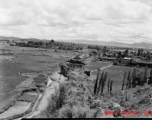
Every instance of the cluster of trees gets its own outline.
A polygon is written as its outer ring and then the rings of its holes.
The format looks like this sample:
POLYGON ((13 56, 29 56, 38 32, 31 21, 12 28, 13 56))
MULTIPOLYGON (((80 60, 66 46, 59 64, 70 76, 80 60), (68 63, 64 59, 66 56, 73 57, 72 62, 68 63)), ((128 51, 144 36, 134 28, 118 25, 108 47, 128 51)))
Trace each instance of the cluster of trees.
POLYGON ((57 46, 59 46, 58 49, 67 50, 83 50, 83 47, 79 45, 77 45, 73 43, 62 43, 57 46))
POLYGON ((102 49, 102 47, 101 46, 93 45, 88 45, 88 49, 94 49, 98 50, 98 51, 102 49))
POLYGON ((138 56, 142 56, 144 52, 144 50, 142 49, 138 49, 137 57, 138 56))
POLYGON ((16 46, 25 47, 30 47, 41 48, 45 48, 43 47, 47 48, 52 46, 55 42, 53 39, 52 40, 48 42, 40 41, 28 41, 27 43, 25 42, 16 42, 16 46))
POLYGON ((97 59, 101 57, 101 53, 104 57, 105 56, 107 51, 108 51, 106 46, 102 47, 96 46, 88 46, 88 49, 93 49, 91 50, 90 51, 89 55, 92 56, 93 54, 95 60, 96 59, 97 59))
POLYGON ((142 60, 150 61, 150 52, 148 51, 149 52, 144 52, 144 50, 142 49, 138 49, 137 56, 139 56, 143 59, 142 60))
POLYGON ((81 50, 84 48, 82 46, 72 43, 57 42, 56 43, 53 39, 48 42, 44 41, 28 41, 27 43, 25 42, 18 42, 17 41, 16 46, 24 47, 28 47, 43 48, 53 48, 53 47, 63 50, 81 50))
POLYGON ((97 51, 98 53, 103 52, 103 55, 105 55, 108 50, 106 46, 102 47, 103 46, 99 46, 95 45, 97 46, 93 45, 89 45, 88 48, 88 49, 92 49, 97 51))
POLYGON ((59 84, 59 88, 56 92, 55 90, 55 94, 52 95, 49 101, 49 105, 47 106, 46 110, 42 112, 42 115, 46 117, 47 118, 55 117, 55 113, 60 109, 61 109, 66 102, 66 90, 67 92, 65 85, 61 84, 59 84))
MULTIPOLYGON (((103 93, 103 92, 107 78, 108 78, 108 73, 106 72, 102 72, 102 74, 99 68, 98 69, 97 75, 94 87, 94 95, 102 95, 103 93)), ((108 93, 110 93, 111 94, 113 82, 114 81, 109 79, 108 82, 107 89, 108 87, 108 93)))
POLYGON ((152 84, 152 70, 151 68, 149 80, 148 77, 148 71, 147 66, 144 71, 145 72, 141 72, 135 69, 131 72, 132 71, 128 71, 128 74, 125 72, 122 85, 122 90, 124 90, 125 85, 126 87, 126 89, 133 88, 137 86, 143 86, 145 83, 152 84))

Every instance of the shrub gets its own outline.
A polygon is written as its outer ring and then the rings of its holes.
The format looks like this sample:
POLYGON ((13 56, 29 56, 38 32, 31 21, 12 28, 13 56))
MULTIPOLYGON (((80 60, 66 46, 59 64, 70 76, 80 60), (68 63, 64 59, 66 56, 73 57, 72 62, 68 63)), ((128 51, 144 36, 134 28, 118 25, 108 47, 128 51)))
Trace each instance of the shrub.
POLYGON ((52 96, 49 103, 48 107, 46 109, 45 113, 48 118, 53 117, 54 117, 57 112, 57 110, 59 110, 65 103, 66 96, 65 93, 66 95, 66 90, 65 86, 60 84, 59 88, 60 89, 56 91, 54 95, 52 95, 52 96))
POLYGON ((64 106, 59 110, 59 118, 89 118, 93 116, 94 112, 95 111, 91 111, 88 107, 85 107, 87 106, 83 107, 79 105, 72 105, 72 106, 68 104, 64 106))
POLYGON ((66 105, 66 106, 61 108, 59 111, 59 118, 72 118, 72 108, 71 107, 66 105))

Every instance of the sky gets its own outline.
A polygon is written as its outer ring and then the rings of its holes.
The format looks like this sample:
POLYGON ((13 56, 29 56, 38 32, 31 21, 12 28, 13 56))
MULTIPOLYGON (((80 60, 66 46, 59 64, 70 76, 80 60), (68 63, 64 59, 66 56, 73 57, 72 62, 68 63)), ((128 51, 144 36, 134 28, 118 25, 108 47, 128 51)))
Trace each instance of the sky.
POLYGON ((30 38, 51 39, 70 40, 83 39, 87 40, 108 41, 116 41, 126 43, 146 42, 152 43, 152 0, 0 0, 0 36, 12 36, 30 38))

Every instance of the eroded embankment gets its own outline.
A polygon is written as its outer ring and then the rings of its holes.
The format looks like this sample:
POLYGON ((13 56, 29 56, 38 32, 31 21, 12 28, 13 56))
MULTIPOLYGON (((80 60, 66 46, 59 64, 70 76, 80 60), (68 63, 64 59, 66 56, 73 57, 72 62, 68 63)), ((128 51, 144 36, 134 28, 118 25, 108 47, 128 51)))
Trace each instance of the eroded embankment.
MULTIPOLYGON (((25 76, 28 76, 28 79, 27 79, 17 86, 15 90, 12 90, 14 91, 18 91, 18 93, 12 101, 11 101, 5 106, 0 110, 0 119, 12 119, 17 118, 29 113, 33 107, 34 104, 37 99, 38 99, 40 92, 38 88, 33 86, 33 79, 35 76, 35 74, 29 75, 28 74, 25 76)), ((12 92, 12 91, 8 91, 11 92, 12 92)))
POLYGON ((59 82, 62 82, 67 79, 58 73, 56 71, 54 74, 49 77, 48 78, 48 83, 46 88, 40 101, 38 103, 37 101, 37 106, 36 106, 34 111, 29 114, 30 115, 25 116, 25 118, 29 118, 38 117, 41 113, 42 112, 46 109, 49 103, 49 101, 52 95, 54 95, 57 89, 59 89, 59 82))
POLYGON ((11 103, 5 107, 3 109, 0 113, 0 118, 3 119, 14 119, 29 113, 31 110, 34 104, 38 97, 39 91, 38 93, 37 88, 32 88, 28 90, 25 90, 21 91, 11 103))
MULTIPOLYGON (((41 111, 43 105, 44 107, 47 102, 45 99, 47 99, 49 96, 48 92, 49 93, 53 88, 49 87, 49 86, 52 82, 49 77, 47 78, 45 73, 44 72, 51 68, 46 68, 48 69, 44 70, 40 73, 33 73, 21 72, 19 73, 23 76, 29 77, 28 78, 17 86, 15 90, 19 92, 13 100, 7 105, 0 110, 0 119, 16 119, 21 118, 24 116, 29 115, 29 113, 34 113, 32 112, 36 110, 34 109, 38 109, 40 108, 41 111), (39 106, 39 104, 43 104, 40 107, 39 106)), ((55 84, 52 86, 57 86, 56 83, 52 83, 55 84)), ((12 92, 11 90, 10 92, 12 92)), ((53 94, 53 91, 52 92, 53 94)))

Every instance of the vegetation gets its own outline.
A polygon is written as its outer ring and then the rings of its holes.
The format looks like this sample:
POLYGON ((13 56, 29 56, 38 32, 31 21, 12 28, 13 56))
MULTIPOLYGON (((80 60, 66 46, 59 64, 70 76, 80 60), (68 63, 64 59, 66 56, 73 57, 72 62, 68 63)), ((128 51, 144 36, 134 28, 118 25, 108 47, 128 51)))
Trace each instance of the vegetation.
POLYGON ((50 100, 49 104, 46 110, 42 112, 42 117, 51 118, 84 118, 93 117, 94 115, 94 110, 91 110, 89 106, 88 101, 87 102, 88 97, 86 93, 85 87, 81 79, 76 79, 74 76, 70 76, 70 79, 67 84, 64 84, 60 85, 59 90, 57 90, 55 94, 54 94, 50 100))
POLYGON ((126 85, 126 89, 135 88, 133 87, 139 86, 143 86, 146 82, 148 84, 152 84, 151 82, 152 68, 150 71, 150 75, 149 76, 151 77, 148 77, 148 73, 147 66, 142 73, 141 71, 140 71, 134 68, 133 71, 130 71, 129 69, 128 73, 128 75, 125 71, 123 80, 122 85, 122 90, 124 90, 124 86, 126 85), (126 77, 127 75, 127 83, 125 83, 126 77))
MULTIPOLYGON (((98 69, 98 71, 95 84, 94 87, 94 95, 100 95, 98 94, 102 95, 103 94, 104 86, 105 88, 105 83, 107 79, 108 75, 108 72, 104 73, 103 71, 101 74, 100 69, 98 69)), ((111 80, 109 84, 109 82, 108 80, 108 91, 110 87, 110 94, 112 90, 112 86, 113 82, 111 80)))
POLYGON ((82 46, 74 44, 75 43, 67 43, 61 42, 57 42, 53 40, 52 40, 48 42, 41 41, 39 40, 40 41, 35 41, 21 42, 16 42, 16 46, 24 47, 28 47, 41 48, 49 48, 47 49, 52 48, 56 48, 60 50, 60 49, 65 50, 81 50, 84 48, 82 46))
POLYGON ((122 86, 122 92, 124 90, 125 80, 126 76, 126 72, 125 71, 124 76, 122 86))
MULTIPOLYGON (((74 72, 71 74, 68 67, 65 65, 61 65, 61 74, 69 78, 64 84, 60 84, 59 90, 57 90, 50 100, 49 104, 45 111, 43 111, 42 116, 48 118, 75 118, 104 117, 103 111, 108 110, 119 111, 116 109, 122 107, 126 110, 139 110, 140 106, 145 107, 145 110, 151 103, 150 99, 152 96, 150 86, 146 87, 144 83, 152 84, 152 68, 149 75, 148 70, 149 70, 146 66, 143 71, 143 69, 133 68, 122 66, 113 66, 109 68, 102 71, 98 68, 96 79, 93 88, 94 95, 90 95, 87 89, 86 85, 93 83, 88 76, 84 75, 82 71, 79 71, 76 75, 74 72), (114 85, 114 81, 122 85, 119 89, 123 91, 119 92, 114 92, 115 87, 120 85, 114 85), (112 103, 116 103, 120 105, 120 107, 115 107, 112 103), (103 94, 106 86, 108 94, 103 94), (122 72, 124 73, 122 79, 121 76, 122 72)), ((81 50, 84 48, 80 45, 69 43, 68 44, 61 42, 57 42, 53 40, 47 42, 38 41, 38 42, 29 41, 26 43, 20 42, 15 45, 25 47, 48 48, 53 48, 55 52, 61 52, 58 50, 81 50)), ((123 49, 123 52, 119 51, 112 51, 106 47, 94 46, 88 46, 88 47, 93 55, 97 57, 102 57, 99 55, 107 56, 114 55, 119 65, 123 65, 124 60, 122 59, 125 57, 129 57, 130 53, 129 49, 123 49)), ((131 53, 132 55, 136 55, 139 57, 148 58, 150 53, 146 53, 141 49, 136 53, 131 53)), ((42 73, 39 76, 35 77, 33 83, 37 84, 45 82, 45 77, 42 73)), ((21 100, 31 101, 35 97, 33 96, 26 100, 27 94, 23 94, 18 100, 23 101, 21 100)), ((96 68, 100 66, 97 62, 96 66, 92 64, 91 68, 95 67, 96 68)), ((127 63, 129 66, 131 63, 129 60, 127 63)), ((118 117, 117 115, 113 117, 118 117)), ((32 59, 34 58, 29 58, 32 59)))
POLYGON ((66 77, 68 77, 68 73, 70 69, 67 65, 62 65, 64 64, 60 65, 61 72, 59 73, 65 76, 66 77))
POLYGON ((66 97, 65 93, 66 95, 66 90, 65 86, 60 84, 59 90, 57 90, 55 94, 51 96, 53 97, 50 98, 50 102, 47 108, 46 107, 46 111, 43 112, 43 116, 47 117, 48 118, 56 117, 56 114, 59 109, 65 104, 66 97))

